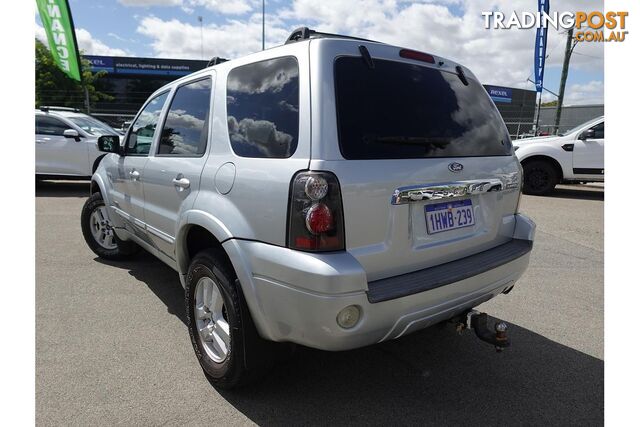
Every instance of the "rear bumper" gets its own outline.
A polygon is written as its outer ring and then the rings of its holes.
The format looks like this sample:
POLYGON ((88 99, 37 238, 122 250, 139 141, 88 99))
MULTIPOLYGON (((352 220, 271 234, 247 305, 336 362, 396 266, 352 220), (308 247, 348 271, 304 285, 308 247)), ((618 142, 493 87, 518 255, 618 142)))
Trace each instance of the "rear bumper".
MULTIPOLYGON (((525 216, 516 215, 515 241, 503 263, 495 260, 485 268, 467 268, 466 274, 455 276, 456 266, 447 271, 440 266, 407 275, 413 275, 412 292, 406 295, 383 293, 384 298, 372 298, 377 282, 367 283, 365 272, 355 258, 346 252, 319 255, 295 251, 258 242, 231 240, 224 243, 236 270, 255 323, 262 336, 275 341, 288 341, 325 350, 344 350, 356 348, 399 337, 447 319, 487 301, 512 286, 527 268, 536 225, 525 216), (336 318, 339 311, 350 305, 358 306, 361 314, 359 322, 352 329, 343 329, 337 323, 336 318), (438 277, 451 279, 438 282, 438 286, 429 286, 434 281, 428 270, 438 273, 438 277)), ((393 283, 400 276, 380 282, 386 282, 386 290, 395 290, 402 281, 393 283)))
POLYGON ((514 239, 508 242, 491 249, 454 261, 417 271, 385 279, 369 282, 367 296, 370 303, 377 303, 416 294, 464 280, 494 269, 517 259, 529 253, 533 242, 528 240, 514 239))

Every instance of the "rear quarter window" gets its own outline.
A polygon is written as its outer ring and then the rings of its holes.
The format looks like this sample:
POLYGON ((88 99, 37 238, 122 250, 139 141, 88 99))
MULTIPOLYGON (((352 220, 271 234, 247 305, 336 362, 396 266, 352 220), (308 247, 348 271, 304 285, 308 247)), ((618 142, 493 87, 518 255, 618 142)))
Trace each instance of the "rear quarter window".
POLYGON ((227 80, 227 119, 230 142, 233 150, 237 155, 244 157, 269 158, 288 158, 295 152, 298 143, 299 121, 299 72, 297 60, 293 57, 283 57, 240 66, 230 71, 227 80))
POLYGON ((428 67, 396 61, 375 59, 373 69, 368 67, 361 57, 344 57, 335 59, 334 70, 339 143, 342 154, 346 159, 370 159, 497 156, 511 155, 511 144, 507 129, 497 109, 482 86, 475 79, 468 78, 468 86, 464 84, 457 74, 428 67))

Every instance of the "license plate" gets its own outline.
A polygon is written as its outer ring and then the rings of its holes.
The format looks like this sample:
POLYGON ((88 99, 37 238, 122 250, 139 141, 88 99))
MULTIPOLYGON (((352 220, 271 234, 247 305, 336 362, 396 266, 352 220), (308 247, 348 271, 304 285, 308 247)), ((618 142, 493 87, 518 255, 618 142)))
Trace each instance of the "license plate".
POLYGON ((456 201, 425 205, 425 212, 427 227, 427 233, 432 234, 450 230, 472 226, 475 224, 475 220, 472 203, 470 199, 456 201))

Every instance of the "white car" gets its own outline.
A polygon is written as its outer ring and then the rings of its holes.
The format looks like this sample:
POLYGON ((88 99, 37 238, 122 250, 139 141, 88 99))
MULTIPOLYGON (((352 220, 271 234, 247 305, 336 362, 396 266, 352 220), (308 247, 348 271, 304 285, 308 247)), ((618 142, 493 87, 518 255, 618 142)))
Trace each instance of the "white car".
POLYGON ((35 111, 36 153, 36 178, 41 179, 89 179, 95 170, 104 154, 99 151, 97 145, 97 138, 102 135, 117 135, 116 131, 108 125, 90 116, 69 108, 57 107, 41 107, 35 111))
POLYGON ((522 165, 524 172, 524 194, 543 195, 548 194, 555 188, 556 184, 563 182, 604 182, 604 115, 567 131, 557 136, 527 138, 513 141, 515 153, 522 165))

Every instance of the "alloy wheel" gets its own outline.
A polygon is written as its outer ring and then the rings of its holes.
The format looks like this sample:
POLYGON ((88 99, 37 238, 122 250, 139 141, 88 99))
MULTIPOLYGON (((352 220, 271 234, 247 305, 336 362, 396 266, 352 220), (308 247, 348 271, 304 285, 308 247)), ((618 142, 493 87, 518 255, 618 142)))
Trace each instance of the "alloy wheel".
POLYGON ((90 224, 91 232, 96 242, 105 249, 110 250, 117 249, 117 244, 115 239, 115 235, 112 224, 109 220, 104 206, 99 206, 91 213, 90 220, 90 224))
POLYGON ((194 315, 198 332, 199 339, 208 356, 216 363, 222 363, 227 357, 229 353, 231 343, 229 325, 223 297, 216 283, 210 277, 203 277, 196 283, 195 296, 194 315))

